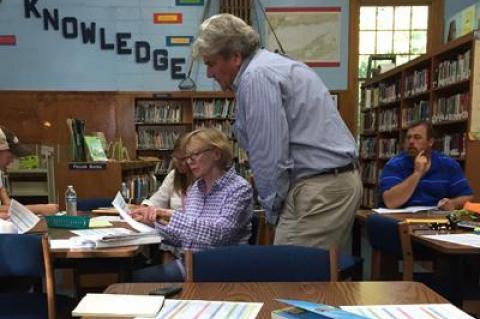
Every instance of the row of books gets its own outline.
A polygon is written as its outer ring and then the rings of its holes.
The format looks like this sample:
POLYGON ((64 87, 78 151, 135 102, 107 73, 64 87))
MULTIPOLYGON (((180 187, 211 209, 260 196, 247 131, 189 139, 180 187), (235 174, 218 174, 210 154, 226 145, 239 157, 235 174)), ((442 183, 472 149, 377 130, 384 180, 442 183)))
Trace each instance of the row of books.
POLYGON ((364 183, 368 183, 373 184, 377 183, 378 177, 377 173, 378 173, 377 167, 377 163, 373 161, 369 161, 371 162, 367 162, 362 165, 362 180, 364 183))
POLYGON ((410 74, 405 76, 404 87, 404 95, 406 97, 425 92, 429 89, 430 74, 430 70, 427 68, 420 70, 416 70, 410 74))
POLYGON ((193 106, 194 118, 216 118, 229 119, 234 117, 234 99, 218 98, 216 99, 208 100, 202 99, 198 99, 194 101, 193 106))
POLYGON ((459 54, 455 60, 447 60, 440 62, 438 66, 435 70, 435 74, 433 84, 434 87, 441 87, 470 78, 470 59, 471 51, 470 49, 461 54, 459 54))
POLYGON ((234 141, 233 142, 233 146, 232 144, 234 157, 238 163, 242 165, 248 162, 248 158, 247 154, 245 150, 239 146, 238 142, 234 141))
POLYGON ((397 81, 393 83, 380 83, 379 86, 379 102, 385 104, 394 102, 400 99, 400 83, 397 81))
POLYGON ((127 185, 130 197, 129 200, 135 203, 140 203, 143 199, 147 198, 156 191, 158 186, 156 177, 153 172, 149 174, 133 175, 127 176, 124 181, 127 185))
POLYGON ((458 157, 462 158, 465 156, 466 144, 466 133, 456 133, 454 134, 448 134, 441 137, 435 139, 434 148, 439 151, 447 155, 454 157, 458 157))
POLYGON ((379 90, 378 86, 373 88, 365 88, 363 91, 364 97, 363 95, 364 107, 366 109, 378 107, 379 103, 379 90))
POLYGON ((411 124, 419 121, 424 120, 428 121, 430 117, 429 112, 429 102, 426 100, 422 100, 415 103, 412 107, 406 108, 402 108, 401 112, 402 120, 402 128, 407 128, 411 124))
POLYGON ((378 196, 375 188, 364 188, 362 197, 361 206, 366 207, 377 207, 377 200, 378 196))
POLYGON ((399 149, 398 139, 394 138, 380 138, 378 141, 379 158, 386 159, 390 158, 394 156, 398 153, 399 149))
POLYGON ((137 135, 137 150, 172 150, 175 142, 179 136, 185 132, 185 127, 150 127, 139 127, 137 135))
POLYGON ((363 131, 365 131, 374 130, 376 126, 376 120, 377 114, 374 112, 363 112, 365 113, 361 113, 360 122, 361 120, 361 127, 363 131))
POLYGON ((209 120, 204 120, 196 121, 194 125, 195 129, 206 127, 209 128, 214 128, 220 131, 226 135, 228 137, 233 137, 232 124, 228 121, 212 119, 207 119, 209 120))
POLYGON ((432 112, 432 123, 438 123, 446 121, 464 120, 468 118, 468 109, 470 97, 468 92, 464 93, 460 93, 452 96, 439 98, 433 103, 432 112))
POLYGON ((374 158, 376 155, 376 143, 377 139, 373 137, 367 137, 361 139, 360 148, 360 157, 365 159, 370 158, 374 158))
POLYGON ((150 123, 154 124, 165 123, 180 123, 182 120, 182 105, 175 105, 161 101, 152 103, 152 101, 143 103, 139 102, 135 107, 135 111, 134 118, 136 123, 150 123))
POLYGON ((391 131, 398 130, 399 126, 398 115, 398 108, 394 108, 390 109, 381 111, 379 114, 379 124, 378 130, 381 132, 387 132, 391 131))

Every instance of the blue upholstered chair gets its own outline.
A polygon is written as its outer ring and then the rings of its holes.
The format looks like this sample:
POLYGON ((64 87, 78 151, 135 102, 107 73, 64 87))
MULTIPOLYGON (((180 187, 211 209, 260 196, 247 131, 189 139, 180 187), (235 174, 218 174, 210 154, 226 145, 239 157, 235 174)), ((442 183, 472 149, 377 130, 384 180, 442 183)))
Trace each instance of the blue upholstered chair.
POLYGON ((101 207, 111 207, 112 205, 112 198, 96 198, 80 199, 80 197, 77 201, 77 210, 80 211, 89 211, 100 208, 101 207))
POLYGON ((375 214, 368 217, 366 221, 366 228, 369 241, 372 248, 372 272, 371 274, 372 280, 377 280, 386 279, 381 275, 387 275, 386 269, 380 269, 388 258, 395 268, 398 274, 398 261, 403 260, 403 266, 402 279, 410 281, 413 280, 413 255, 411 242, 409 232, 408 223, 399 221, 379 214, 375 214))
POLYGON ((339 259, 345 264, 349 256, 339 255, 335 249, 327 250, 309 247, 273 245, 268 246, 250 245, 239 245, 212 249, 196 252, 186 252, 186 261, 187 281, 200 282, 252 282, 256 281, 271 282, 327 281, 334 281, 338 280, 339 259))
POLYGON ((3 278, 36 279, 44 280, 46 293, 42 291, 12 291, 7 287, 2 287, 2 292, 0 292, 0 318, 11 319, 20 318, 24 319, 43 318, 54 319, 58 313, 60 318, 68 317, 71 310, 72 300, 64 296, 55 296, 55 292, 53 272, 50 257, 47 237, 36 235, 0 234, 0 284, 3 278))

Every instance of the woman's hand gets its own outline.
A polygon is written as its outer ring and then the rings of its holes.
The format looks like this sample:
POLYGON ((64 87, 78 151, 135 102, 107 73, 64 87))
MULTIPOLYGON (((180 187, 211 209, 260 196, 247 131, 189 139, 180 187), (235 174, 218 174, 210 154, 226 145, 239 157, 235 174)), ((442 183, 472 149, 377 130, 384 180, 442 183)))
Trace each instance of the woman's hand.
POLYGON ((155 207, 151 206, 143 206, 133 210, 130 214, 133 219, 140 222, 151 225, 156 221, 156 211, 155 207))
POLYGON ((152 225, 155 221, 164 225, 168 224, 168 222, 174 211, 169 209, 156 208, 153 206, 143 206, 133 210, 131 213, 132 218, 137 221, 147 224, 152 225))

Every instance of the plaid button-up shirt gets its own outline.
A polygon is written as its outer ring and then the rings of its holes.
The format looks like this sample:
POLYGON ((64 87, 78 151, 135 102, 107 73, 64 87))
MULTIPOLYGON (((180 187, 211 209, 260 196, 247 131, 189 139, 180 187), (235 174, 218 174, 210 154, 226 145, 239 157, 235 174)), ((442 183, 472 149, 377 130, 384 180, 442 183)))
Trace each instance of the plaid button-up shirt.
POLYGON ((248 182, 237 174, 233 167, 215 182, 210 192, 205 193, 206 185, 202 179, 196 181, 187 193, 184 212, 174 212, 168 224, 164 226, 157 223, 156 227, 167 233, 175 246, 185 249, 201 250, 209 248, 247 243, 251 233, 252 201, 252 189, 248 182))

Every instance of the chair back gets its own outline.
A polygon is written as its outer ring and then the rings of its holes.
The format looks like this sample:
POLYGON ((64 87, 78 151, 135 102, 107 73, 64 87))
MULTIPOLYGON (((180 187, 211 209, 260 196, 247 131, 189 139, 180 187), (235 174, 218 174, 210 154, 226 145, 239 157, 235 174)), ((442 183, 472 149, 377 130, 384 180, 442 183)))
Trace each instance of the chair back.
POLYGON ((202 282, 289 282, 312 281, 336 281, 338 277, 338 261, 336 249, 326 250, 317 248, 297 246, 279 246, 239 245, 212 249, 196 252, 186 251, 187 281, 202 282))
POLYGON ((77 210, 80 211, 89 211, 100 208, 101 207, 111 207, 112 205, 112 198, 89 198, 87 199, 78 199, 77 202, 77 210))
POLYGON ((0 234, 0 262, 0 277, 20 277, 43 278, 45 273, 41 237, 42 236, 25 234, 0 234))
POLYGON ((377 214, 375 214, 368 217, 366 223, 367 235, 371 246, 373 250, 372 257, 372 279, 376 280, 380 279, 382 259, 387 255, 394 258, 396 261, 403 260, 403 280, 412 280, 413 276, 413 255, 408 223, 404 222, 400 222, 392 218, 377 214))
MULTIPOLYGON (((0 234, 0 277, 23 277, 44 279, 45 283, 47 311, 49 319, 55 319, 55 294, 54 279, 47 235, 45 236, 27 234, 0 234)), ((22 302, 27 309, 31 305, 27 296, 22 296, 22 302)), ((2 307, 0 312, 9 310, 2 307)), ((8 300, 14 301, 10 296, 8 300)))

